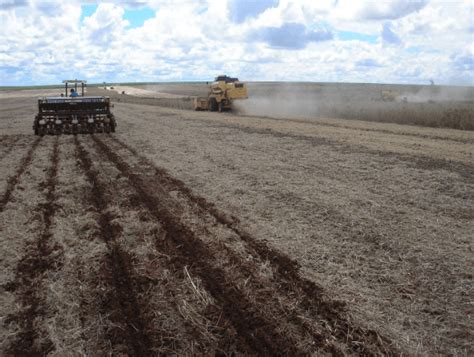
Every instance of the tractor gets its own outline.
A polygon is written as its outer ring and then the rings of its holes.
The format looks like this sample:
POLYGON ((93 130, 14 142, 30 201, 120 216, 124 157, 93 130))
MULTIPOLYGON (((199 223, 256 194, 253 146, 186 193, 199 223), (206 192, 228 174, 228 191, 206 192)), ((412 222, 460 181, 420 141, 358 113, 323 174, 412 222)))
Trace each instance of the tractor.
POLYGON ((33 128, 35 135, 58 135, 63 134, 106 133, 115 132, 117 124, 115 118, 110 109, 112 106, 109 97, 103 96, 84 96, 84 89, 86 85, 86 81, 80 80, 64 80, 65 89, 65 93, 57 97, 43 97, 38 100, 38 113, 34 119, 33 128), (78 92, 78 84, 81 88, 81 96, 78 92), (71 84, 70 93, 68 91, 71 84))

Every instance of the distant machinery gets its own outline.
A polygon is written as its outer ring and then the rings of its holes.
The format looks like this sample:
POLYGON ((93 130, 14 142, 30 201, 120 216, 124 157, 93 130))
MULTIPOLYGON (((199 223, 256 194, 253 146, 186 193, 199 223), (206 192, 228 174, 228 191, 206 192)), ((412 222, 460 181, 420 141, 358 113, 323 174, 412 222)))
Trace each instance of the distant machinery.
POLYGON ((235 100, 244 99, 248 98, 247 87, 245 83, 239 81, 238 78, 232 78, 225 75, 219 75, 211 85, 207 98, 198 97, 194 99, 193 106, 195 110, 205 110, 222 112, 232 109, 232 102, 235 100))
POLYGON ((381 100, 390 102, 397 101, 400 95, 401 94, 396 91, 392 90, 385 90, 381 91, 381 100))

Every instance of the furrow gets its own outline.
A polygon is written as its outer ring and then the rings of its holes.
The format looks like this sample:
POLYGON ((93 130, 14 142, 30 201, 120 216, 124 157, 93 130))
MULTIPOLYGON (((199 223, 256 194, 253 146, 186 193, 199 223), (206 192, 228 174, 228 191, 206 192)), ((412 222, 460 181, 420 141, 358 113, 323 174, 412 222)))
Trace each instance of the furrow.
POLYGON ((231 230, 245 242, 253 254, 259 256, 261 260, 270 262, 276 274, 275 282, 282 287, 282 291, 291 293, 301 297, 299 302, 301 307, 305 310, 311 311, 315 318, 325 320, 331 329, 331 333, 336 336, 339 341, 347 345, 352 352, 361 353, 368 355, 380 353, 387 355, 396 355, 400 353, 392 347, 392 342, 375 331, 356 326, 344 316, 345 310, 344 303, 327 298, 323 289, 312 281, 301 276, 299 272, 300 267, 298 263, 276 249, 269 247, 267 243, 254 237, 240 227, 238 218, 228 215, 217 209, 213 203, 208 202, 205 198, 198 196, 181 181, 170 175, 166 170, 155 165, 131 147, 115 137, 111 137, 113 141, 129 151, 133 155, 137 157, 143 167, 155 171, 154 179, 158 180, 160 184, 166 187, 170 191, 178 191, 195 204, 202 214, 210 214, 217 222, 231 230))
MULTIPOLYGON (((272 317, 262 315, 262 306, 250 300, 245 294, 215 261, 221 253, 225 255, 225 251, 213 251, 201 240, 196 236, 195 232, 184 224, 175 213, 162 204, 159 198, 154 195, 155 188, 149 185, 140 175, 135 173, 129 165, 106 145, 101 139, 94 137, 97 146, 109 160, 113 162, 123 175, 127 177, 133 187, 136 191, 140 201, 161 224, 166 233, 167 242, 173 244, 173 249, 168 253, 172 255, 177 253, 182 265, 193 265, 193 271, 200 277, 206 290, 210 293, 223 309, 224 316, 231 322, 238 333, 255 352, 262 354, 289 354, 296 355, 303 354, 293 336, 283 335, 280 331, 281 326, 272 317)), ((161 249, 168 249, 165 244, 161 249)), ((272 298, 268 293, 265 297, 272 298)), ((275 305, 270 307, 278 309, 275 305)), ((263 294, 266 290, 261 290, 263 294)))
POLYGON ((103 308, 110 313, 110 319, 119 326, 109 330, 108 337, 115 348, 120 348, 121 345, 126 344, 126 355, 141 356, 149 355, 151 342, 146 332, 147 324, 144 320, 137 298, 133 283, 133 275, 131 267, 131 256, 123 250, 117 240, 121 234, 122 228, 118 223, 114 222, 115 217, 108 209, 109 207, 105 195, 106 188, 99 178, 97 172, 93 166, 90 156, 76 137, 75 139, 76 153, 80 166, 84 172, 91 187, 91 200, 98 217, 98 237, 104 241, 108 249, 107 263, 103 270, 104 277, 113 288, 113 293, 105 299, 103 308))
POLYGON ((53 344, 48 336, 43 323, 47 314, 47 310, 43 280, 48 272, 56 269, 61 263, 62 250, 58 246, 51 243, 51 229, 57 208, 55 195, 59 160, 59 151, 58 138, 54 142, 51 158, 51 165, 46 180, 43 184, 46 190, 45 202, 39 204, 37 211, 41 213, 41 227, 37 239, 28 243, 25 249, 25 253, 17 266, 15 280, 6 286, 6 290, 16 294, 18 303, 21 307, 20 311, 7 317, 7 323, 15 323, 19 326, 19 330, 6 352, 16 355, 46 355, 54 349, 53 344))
POLYGON ((34 142, 26 154, 22 159, 20 165, 17 170, 15 174, 9 178, 7 183, 7 187, 0 199, 0 212, 2 212, 7 204, 10 200, 13 192, 20 181, 21 176, 25 171, 31 162, 33 154, 41 140, 41 137, 38 137, 34 142))

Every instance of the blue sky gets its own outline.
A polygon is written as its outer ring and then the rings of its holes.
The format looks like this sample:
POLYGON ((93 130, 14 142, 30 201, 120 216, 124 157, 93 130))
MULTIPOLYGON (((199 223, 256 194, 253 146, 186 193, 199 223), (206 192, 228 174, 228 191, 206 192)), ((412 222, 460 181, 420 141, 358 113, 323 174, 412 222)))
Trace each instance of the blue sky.
POLYGON ((0 39, 0 85, 54 84, 65 78, 83 78, 93 82, 177 81, 208 80, 223 72, 246 80, 331 81, 393 83, 428 83, 432 78, 436 83, 474 85, 474 27, 472 23, 474 13, 472 0, 389 0, 381 2, 358 0, 196 0, 105 1, 99 2, 88 1, 0 0, 0 17, 2 35, 0 39))
MULTIPOLYGON (((146 20, 153 18, 155 15, 155 11, 151 8, 147 6, 143 6, 138 8, 125 8, 123 18, 129 22, 129 27, 134 28, 142 26, 146 20)), ((84 18, 92 16, 97 10, 98 6, 97 4, 87 4, 81 6, 81 23, 83 23, 84 18)))
POLYGON ((361 41, 370 43, 374 44, 377 42, 378 36, 379 35, 373 34, 367 34, 349 31, 338 31, 337 33, 337 37, 342 40, 345 41, 361 41))

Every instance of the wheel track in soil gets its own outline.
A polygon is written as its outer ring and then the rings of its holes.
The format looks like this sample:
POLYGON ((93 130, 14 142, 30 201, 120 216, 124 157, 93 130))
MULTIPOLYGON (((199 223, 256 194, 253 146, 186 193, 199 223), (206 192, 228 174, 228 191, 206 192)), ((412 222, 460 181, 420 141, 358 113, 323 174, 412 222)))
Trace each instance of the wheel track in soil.
MULTIPOLYGON (((168 284, 163 287, 160 282, 160 275, 167 270, 171 272, 173 280, 179 283, 186 279, 193 280, 187 271, 188 266, 183 267, 176 259, 169 255, 163 255, 161 252, 162 244, 165 244, 161 228, 158 223, 151 231, 152 241, 155 248, 159 255, 167 257, 165 262, 160 263, 155 260, 153 263, 153 270, 157 273, 158 277, 154 277, 149 271, 145 276, 137 274, 137 291, 144 292, 154 289, 166 290, 165 296, 160 297, 161 303, 165 309, 164 311, 156 310, 161 314, 166 314, 166 307, 171 308, 177 316, 183 317, 182 332, 186 337, 180 337, 189 341, 195 341, 200 345, 201 332, 199 330, 202 326, 199 327, 184 318, 182 309, 183 305, 180 296, 180 291, 172 284, 168 284)), ((235 341, 234 337, 236 333, 231 324, 221 313, 210 304, 205 307, 202 312, 202 316, 207 323, 207 329, 213 336, 216 341, 218 341, 212 349, 216 350, 216 355, 228 355, 230 351, 235 351, 235 341)), ((175 354, 176 350, 173 344, 173 339, 169 338, 170 331, 155 327, 152 333, 153 341, 155 349, 160 351, 160 355, 175 354)), ((135 202, 133 206, 138 207, 142 210, 141 217, 148 221, 153 221, 155 218, 138 203, 135 202)), ((148 304, 147 298, 141 297, 140 304, 148 304)), ((197 352, 198 355, 204 351, 208 351, 204 341, 201 352, 197 352)), ((248 345, 240 345, 240 350, 249 350, 248 345)), ((126 199, 131 200, 137 197, 126 194, 126 199)), ((193 294, 198 295, 200 299, 204 299, 199 293, 193 292, 193 294)), ((197 353, 193 350, 193 354, 197 353)))
POLYGON ((131 265, 131 256, 123 250, 117 240, 120 236, 122 228, 118 223, 114 222, 114 215, 108 211, 109 206, 105 195, 106 189, 101 181, 89 155, 76 136, 74 141, 76 150, 75 151, 79 166, 84 172, 88 182, 91 186, 90 199, 93 206, 98 215, 98 238, 104 241, 108 249, 107 261, 103 270, 103 276, 113 291, 104 302, 103 307, 106 313, 110 313, 110 319, 119 326, 108 331, 107 336, 113 346, 121 346, 125 345, 127 349, 126 354, 133 356, 146 356, 151 354, 151 341, 146 331, 149 326, 148 322, 144 320, 138 301, 133 283, 133 275, 131 265))
MULTIPOLYGON (((209 214, 220 224, 231 230, 241 238, 247 245, 252 255, 259 256, 262 261, 269 261, 277 274, 277 279, 271 282, 286 296, 302 296, 298 305, 305 311, 310 311, 313 317, 319 320, 324 319, 328 326, 327 331, 317 331, 298 317, 288 317, 313 336, 315 343, 319 345, 320 350, 324 350, 334 355, 343 354, 340 349, 328 341, 335 337, 338 343, 344 343, 350 352, 368 355, 384 354, 389 355, 398 355, 399 353, 388 339, 380 336, 376 331, 361 328, 355 325, 344 316, 345 310, 340 302, 326 299, 323 295, 323 290, 314 283, 301 277, 298 271, 299 267, 297 263, 281 253, 268 247, 266 243, 259 241, 238 227, 238 220, 234 217, 228 217, 223 213, 217 210, 214 205, 197 196, 180 181, 171 176, 163 169, 157 167, 141 156, 132 148, 114 137, 109 137, 139 159, 142 170, 156 173, 153 179, 156 186, 156 181, 168 191, 179 191, 198 207, 202 216, 209 214)), ((156 197, 147 192, 147 186, 154 186, 151 182, 137 174, 112 150, 100 139, 94 138, 99 148, 119 169, 130 181, 141 197, 143 203, 167 229, 168 233, 178 246, 182 244, 185 248, 182 254, 186 255, 186 245, 192 245, 186 239, 193 242, 200 252, 194 256, 208 256, 207 261, 211 261, 212 257, 203 242, 192 236, 192 232, 168 212, 160 207, 156 197), (185 239, 178 237, 172 237, 177 227, 180 234, 189 236, 185 239)), ((248 275, 251 268, 248 263, 238 259, 235 254, 230 257, 248 275)), ((214 269, 204 262, 196 260, 203 269, 198 273, 205 282, 207 269, 214 269)), ((219 292, 212 291, 215 287, 204 285, 225 309, 225 302, 218 298, 219 292)), ((278 351, 285 351, 284 342, 278 351)), ((250 338, 247 342, 251 345, 255 342, 250 338)), ((256 350, 267 354, 269 350, 256 350)), ((287 351, 294 354, 296 351, 287 351)), ((218 287, 222 290, 226 287, 218 287)), ((240 332, 236 323, 236 329, 240 332)))
MULTIPOLYGON (((181 288, 182 280, 192 279, 180 266, 175 269, 168 256, 165 261, 159 262, 162 259, 150 258, 151 251, 146 259, 153 259, 144 264, 152 264, 145 272, 137 270, 137 257, 132 252, 134 269, 133 280, 137 297, 137 306, 148 306, 142 311, 148 321, 148 325, 154 327, 147 330, 152 343, 153 355, 164 355, 176 353, 176 349, 183 346, 175 345, 175 341, 182 341, 173 334, 173 329, 168 329, 162 325, 167 323, 167 313, 171 310, 176 314, 173 319, 182 315, 181 288), (163 276, 168 270, 174 278, 165 279, 165 286, 161 285, 163 276), (158 294, 159 303, 156 308, 150 307, 151 299, 156 299, 158 294), (150 291, 159 289, 160 293, 150 295, 150 291), (168 283, 168 279, 176 281, 177 285, 173 283, 168 283), (162 295, 163 290, 167 291, 162 295)), ((184 319, 182 324, 175 320, 175 324, 181 327, 180 338, 187 342, 191 341, 197 342, 190 351, 195 354, 194 347, 201 351, 198 355, 204 351, 214 350, 218 353, 225 354, 229 351, 235 350, 233 337, 235 332, 227 321, 211 306, 204 307, 202 316, 207 329, 216 340, 207 338, 201 345, 202 334, 200 330, 203 325, 196 326, 195 321, 184 319), (208 343, 212 345, 211 349, 208 348, 208 343)), ((113 201, 114 206, 117 204, 121 212, 140 209, 140 219, 148 222, 155 219, 142 206, 135 202, 128 183, 119 182, 114 187, 114 192, 109 189, 105 193, 108 199, 113 201), (114 198, 115 192, 121 192, 121 198, 116 202, 114 198)), ((108 162, 100 166, 97 179, 102 187, 108 187, 105 183, 109 174, 116 175, 116 168, 108 162), (107 170, 108 165, 113 170, 107 170)), ((150 243, 159 251, 159 241, 162 236, 160 227, 158 223, 150 230, 150 243)), ((77 281, 84 281, 87 274, 78 266, 77 273, 77 281)), ((93 163, 100 159, 95 152, 88 152, 90 159, 93 163)), ((80 320, 84 330, 87 323, 85 314, 81 313, 80 320)), ((92 205, 87 197, 84 201, 84 210, 92 205)), ((80 303, 81 312, 88 309, 84 304, 84 298, 80 303)), ((98 308, 101 304, 101 299, 96 299, 95 303, 98 308)), ((100 273, 109 274, 102 269, 96 279, 100 279, 100 273)), ((89 140, 81 146, 89 148, 89 140)), ((83 334, 83 340, 87 340, 87 336, 83 334)), ((84 172, 79 166, 80 174, 84 172)), ((162 254, 158 253, 159 257, 163 258, 162 254)), ((196 296, 194 290, 191 295, 196 296)), ((140 260, 139 265, 145 262, 140 260)), ((109 300, 115 298, 111 296, 109 300)))
MULTIPOLYGON (((235 332, 235 328, 229 320, 219 312, 220 307, 210 305, 202 315, 209 321, 214 321, 212 329, 219 342, 215 352, 227 354, 231 351, 249 351, 255 354, 255 349, 251 347, 249 341, 243 340, 239 337, 238 341, 231 336, 236 333, 229 333, 229 329, 235 332)), ((158 234, 155 238, 155 246, 158 251, 163 251, 163 245, 167 245, 165 255, 173 257, 167 261, 167 268, 179 275, 188 266, 193 265, 184 260, 176 245, 169 244, 169 240, 165 238, 161 241, 162 235, 158 234)), ((226 250, 226 247, 221 247, 220 252, 224 252, 230 256, 231 263, 240 266, 241 270, 245 272, 248 285, 255 285, 258 289, 260 281, 254 282, 248 280, 258 280, 255 275, 255 267, 238 260, 235 255, 232 256, 233 252, 226 250)), ((134 206, 139 206, 146 210, 146 206, 139 202, 140 198, 133 194, 128 194, 129 198, 134 201, 134 206)), ((279 311, 276 316, 288 315, 292 314, 291 321, 300 319, 293 312, 279 311)), ((269 301, 274 298, 265 289, 261 292, 266 295, 257 296, 259 300, 266 299, 269 301)), ((299 327, 309 333, 314 333, 314 328, 297 321, 301 325, 299 327)), ((267 322, 274 330, 278 330, 277 324, 272 322, 270 317, 267 322)), ((297 345, 296 341, 292 341, 288 337, 288 346, 295 346, 297 345)), ((251 314, 258 314, 258 308, 253 305, 251 314)), ((278 301, 272 301, 274 308, 273 310, 278 309, 278 301)), ((156 216, 151 214, 148 209, 148 214, 152 220, 156 220, 156 216)), ((328 349, 332 351, 336 349, 328 343, 328 349)), ((286 347, 293 353, 297 349, 291 350, 292 347, 286 347)), ((227 275, 225 281, 232 281, 227 275)), ((277 337, 281 340, 285 338, 280 335, 277 337)), ((213 235, 206 230, 206 235, 213 235)), ((320 335, 316 336, 320 341, 320 335)), ((191 267, 194 273, 194 267, 191 267)), ((133 185, 131 190, 134 191, 133 185)), ((268 337, 268 341, 272 340, 268 337)))
MULTIPOLYGON (((279 333, 275 325, 273 331, 268 332, 269 322, 259 315, 257 310, 248 307, 252 305, 232 287, 215 283, 225 281, 225 273, 206 263, 206 258, 194 259, 203 256, 212 259, 204 244, 193 236, 190 231, 169 212, 160 208, 157 199, 149 194, 145 188, 147 179, 131 172, 130 167, 105 144, 99 139, 93 137, 98 147, 107 157, 129 180, 133 188, 139 193, 143 206, 162 223, 175 245, 173 251, 180 251, 181 265, 190 265, 197 262, 201 268, 204 263, 204 269, 197 269, 207 290, 221 303, 224 312, 245 341, 241 345, 249 347, 255 352, 280 354, 284 351, 293 354, 303 354, 297 349, 289 349, 289 345, 279 333), (243 310, 237 312, 232 310, 234 304, 243 310), (191 233, 191 237, 178 237, 183 234, 187 235, 191 233), (192 245, 197 243, 197 249, 192 249, 192 245), (247 331, 248 326, 255 331, 247 331), (184 244, 184 253, 180 244, 184 244)), ((126 149, 158 174, 153 178, 168 189, 177 190, 197 205, 203 214, 210 214, 220 223, 234 232, 263 260, 268 260, 278 274, 278 283, 286 291, 299 294, 303 293, 302 306, 321 318, 328 320, 339 341, 359 341, 359 344, 350 346, 353 352, 369 355, 380 353, 387 355, 399 354, 391 348, 389 341, 379 336, 376 332, 359 329, 341 317, 344 310, 339 302, 322 300, 322 289, 312 282, 304 279, 299 276, 297 263, 281 253, 268 247, 265 243, 257 240, 239 227, 237 218, 229 217, 203 198, 196 195, 179 180, 169 175, 164 169, 157 167, 126 144, 110 135, 117 144, 126 149)), ((75 137, 76 151, 80 165, 85 172, 93 191, 92 199, 96 210, 101 212, 99 221, 101 238, 105 240, 110 252, 111 265, 118 274, 113 274, 112 278, 118 293, 114 300, 118 301, 121 309, 126 310, 129 316, 136 321, 127 327, 128 339, 121 334, 114 336, 118 343, 126 340, 136 354, 141 355, 148 350, 149 341, 144 331, 145 324, 141 319, 137 299, 127 297, 133 288, 129 256, 121 250, 115 239, 120 233, 121 227, 113 222, 113 216, 106 212, 107 204, 105 196, 106 189, 100 182, 89 155, 75 137), (108 234, 113 240, 107 239, 108 234), (142 336, 136 339, 137 334, 142 336)), ((31 147, 15 176, 16 182, 11 189, 12 193, 30 160, 35 148, 31 147)), ((330 354, 341 354, 332 346, 325 346, 330 354)), ((318 343, 327 336, 316 336, 318 343)), ((54 198, 54 190, 47 194, 54 198)))
MULTIPOLYGON (((263 316, 261 308, 265 306, 260 298, 260 305, 255 305, 233 281, 228 279, 227 273, 215 263, 215 255, 222 253, 222 250, 216 253, 211 250, 184 224, 169 210, 160 203, 160 199, 154 196, 147 183, 141 176, 132 172, 131 167, 96 136, 93 137, 99 151, 116 166, 123 176, 127 178, 131 186, 137 194, 137 199, 161 225, 166 234, 165 243, 159 246, 159 250, 172 257, 176 265, 193 267, 193 273, 199 277, 204 287, 214 299, 222 310, 224 316, 232 325, 239 337, 238 345, 243 347, 247 353, 263 355, 304 355, 296 340, 291 336, 283 335, 280 331, 280 325, 273 316, 263 316)), ((272 297, 267 294, 268 299, 272 297)))
POLYGON ((10 200, 13 192, 20 181, 21 177, 26 170, 30 163, 31 163, 34 152, 38 146, 41 141, 42 137, 37 137, 30 148, 27 152, 25 156, 21 160, 20 165, 13 176, 10 177, 7 182, 7 187, 0 199, 0 212, 4 212, 3 211, 6 205, 10 200))
MULTIPOLYGON (((43 280, 46 273, 55 270, 62 262, 61 258, 62 248, 57 245, 52 245, 51 239, 53 235, 51 230, 56 212, 58 208, 56 202, 56 191, 59 160, 59 138, 55 137, 51 157, 51 163, 46 180, 40 185, 46 189, 45 202, 39 203, 36 210, 41 213, 41 218, 38 238, 26 244, 24 255, 18 263, 14 281, 6 284, 5 290, 15 293, 18 304, 22 307, 19 312, 7 316, 6 323, 16 323, 19 327, 19 331, 12 342, 7 348, 7 352, 17 356, 29 355, 34 356, 43 356, 54 350, 54 345, 47 335, 43 322, 47 314, 43 280)), ((35 147, 34 145, 22 162, 27 163, 35 147)), ((22 172, 21 168, 17 172, 22 172)))
MULTIPOLYGON (((298 263, 279 251, 268 246, 266 242, 253 237, 246 231, 239 227, 239 219, 228 215, 216 208, 214 204, 195 194, 181 181, 172 176, 164 169, 157 166, 124 142, 111 135, 110 139, 129 152, 138 159, 142 168, 148 172, 155 172, 154 180, 164 187, 169 191, 178 191, 197 206, 202 216, 209 214, 220 224, 234 232, 247 246, 253 255, 259 256, 262 261, 269 261, 277 277, 274 282, 279 285, 285 293, 295 294, 301 297, 299 304, 303 309, 312 313, 313 317, 326 320, 332 335, 340 342, 342 341, 349 346, 350 351, 365 355, 375 355, 379 354, 396 356, 400 354, 389 339, 379 335, 375 330, 361 328, 345 317, 345 303, 328 299, 324 295, 324 290, 312 281, 301 276, 299 272, 300 267, 298 263)), ((323 334, 320 336, 313 336, 321 340, 326 339, 331 336, 323 334)), ((103 149, 107 149, 105 145, 96 140, 103 149)), ((334 353, 333 349, 329 348, 329 352, 334 353)))

